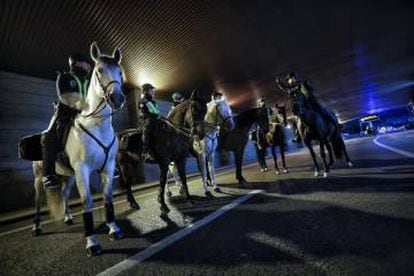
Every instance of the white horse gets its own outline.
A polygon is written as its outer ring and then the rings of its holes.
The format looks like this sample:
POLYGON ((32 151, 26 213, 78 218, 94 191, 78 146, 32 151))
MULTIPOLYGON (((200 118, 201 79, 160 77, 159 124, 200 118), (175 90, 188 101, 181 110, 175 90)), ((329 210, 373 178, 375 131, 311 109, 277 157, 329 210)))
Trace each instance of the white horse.
MULTIPOLYGON (((207 104, 207 112, 204 119, 205 123, 205 137, 201 140, 195 140, 193 144, 193 149, 198 154, 197 159, 199 168, 201 175, 203 187, 207 197, 212 197, 209 187, 209 183, 213 188, 215 193, 220 193, 221 191, 216 182, 215 175, 215 154, 218 144, 218 136, 220 128, 225 128, 230 129, 234 128, 234 122, 232 112, 230 107, 225 99, 213 100, 207 104), (207 176, 207 169, 208 170, 209 180, 207 176)), ((180 194, 181 192, 180 179, 179 179, 175 166, 170 166, 170 173, 174 179, 176 185, 180 186, 180 194)), ((167 192, 168 196, 171 196, 171 192, 167 184, 167 192)))
MULTIPOLYGON (((122 239, 122 234, 114 219, 113 194, 113 177, 115 166, 115 156, 119 145, 112 125, 112 115, 114 111, 122 108, 125 99, 122 90, 122 70, 120 66, 121 52, 117 47, 111 56, 102 55, 95 41, 90 48, 90 55, 95 64, 83 110, 76 118, 69 132, 65 149, 71 168, 66 167, 58 161, 56 165, 56 171, 58 175, 67 176, 75 176, 77 187, 83 203, 83 218, 85 231, 87 256, 94 256, 100 254, 102 250, 95 233, 93 219, 93 200, 90 186, 90 177, 93 172, 98 172, 103 190, 103 194, 106 212, 106 223, 109 229, 109 235, 111 239, 122 239)), ((33 166, 36 180, 42 179, 41 162, 34 162, 33 166)), ((61 206, 63 202, 55 203, 61 206)))

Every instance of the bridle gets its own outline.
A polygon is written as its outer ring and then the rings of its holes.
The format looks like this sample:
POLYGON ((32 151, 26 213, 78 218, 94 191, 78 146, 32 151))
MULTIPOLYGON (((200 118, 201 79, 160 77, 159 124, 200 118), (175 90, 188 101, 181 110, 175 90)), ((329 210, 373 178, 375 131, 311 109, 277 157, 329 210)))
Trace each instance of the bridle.
MULTIPOLYGON (((95 70, 95 76, 100 87, 104 93, 104 97, 101 100, 97 107, 90 113, 81 117, 85 118, 98 116, 106 107, 109 100, 110 102, 110 97, 108 89, 111 85, 116 84, 120 85, 122 88, 122 82, 121 82, 117 80, 112 80, 107 83, 108 84, 103 85, 101 80, 97 72, 95 70)), ((112 111, 108 117, 111 117, 112 115, 120 110, 120 108, 116 109, 117 110, 112 111)))

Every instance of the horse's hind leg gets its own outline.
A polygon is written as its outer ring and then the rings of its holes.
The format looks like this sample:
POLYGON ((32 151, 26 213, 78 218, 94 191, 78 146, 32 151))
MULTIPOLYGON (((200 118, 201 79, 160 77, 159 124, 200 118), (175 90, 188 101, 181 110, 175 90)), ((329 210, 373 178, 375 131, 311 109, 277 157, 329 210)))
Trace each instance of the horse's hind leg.
POLYGON ((325 144, 326 147, 328 152, 329 158, 329 166, 333 166, 335 164, 335 160, 333 154, 333 150, 332 146, 328 140, 325 144))
POLYGON ((346 147, 345 143, 341 136, 340 137, 340 142, 342 147, 346 162, 348 167, 350 168, 354 167, 354 165, 350 158, 349 158, 346 147))
POLYGON ((186 163, 186 159, 184 158, 181 159, 176 161, 177 168, 182 182, 183 187, 185 191, 186 196, 186 200, 193 204, 192 198, 191 198, 188 187, 186 177, 186 169, 185 167, 186 163))
POLYGON ((160 204, 161 215, 165 215, 169 213, 171 211, 170 210, 166 204, 165 201, 164 197, 166 182, 167 182, 168 166, 169 165, 168 162, 159 162, 160 172, 160 185, 158 197, 158 201, 160 204))
POLYGON ((131 187, 132 186, 132 182, 131 178, 135 168, 134 165, 137 163, 131 158, 129 158, 126 151, 120 150, 122 151, 118 151, 116 158, 116 164, 118 172, 119 178, 118 176, 119 186, 125 189, 126 198, 129 204, 129 207, 133 210, 139 210, 140 208, 133 195, 131 187))
POLYGON ((37 236, 41 235, 42 231, 41 222, 41 206, 43 197, 42 196, 43 191, 42 174, 42 170, 41 163, 36 161, 32 163, 32 166, 35 178, 34 182, 35 194, 35 204, 36 210, 35 217, 33 221, 32 234, 33 236, 37 236))
MULTIPOLYGON (((207 173, 206 166, 207 168, 206 162, 206 158, 204 153, 197 155, 197 162, 198 168, 200 172, 203 186, 206 197, 211 198, 212 196, 211 191, 210 193, 209 188, 207 182, 207 173)), ((177 166, 178 172, 180 174, 178 167, 177 166)), ((181 174, 180 177, 181 179, 181 174)))
POLYGON ((64 177, 62 184, 62 193, 63 201, 64 207, 63 205, 64 215, 64 222, 68 225, 72 225, 73 223, 73 217, 70 210, 69 205, 69 199, 70 195, 74 182, 74 180, 69 178, 70 177, 64 177))

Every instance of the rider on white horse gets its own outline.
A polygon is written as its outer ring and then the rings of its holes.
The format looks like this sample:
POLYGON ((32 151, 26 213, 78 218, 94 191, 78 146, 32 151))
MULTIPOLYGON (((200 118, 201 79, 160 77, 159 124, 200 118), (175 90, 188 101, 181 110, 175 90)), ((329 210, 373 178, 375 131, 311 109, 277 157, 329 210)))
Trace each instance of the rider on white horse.
POLYGON ((42 137, 41 142, 42 146, 43 166, 43 177, 42 181, 45 188, 53 188, 57 187, 59 182, 56 175, 55 166, 56 157, 59 150, 65 146, 60 144, 62 137, 67 130, 69 124, 82 108, 80 105, 86 97, 89 84, 91 66, 86 56, 79 54, 74 54, 69 57, 69 63, 70 71, 62 74, 59 73, 56 82, 57 93, 60 101, 55 106, 55 112, 46 131, 42 133, 42 137))

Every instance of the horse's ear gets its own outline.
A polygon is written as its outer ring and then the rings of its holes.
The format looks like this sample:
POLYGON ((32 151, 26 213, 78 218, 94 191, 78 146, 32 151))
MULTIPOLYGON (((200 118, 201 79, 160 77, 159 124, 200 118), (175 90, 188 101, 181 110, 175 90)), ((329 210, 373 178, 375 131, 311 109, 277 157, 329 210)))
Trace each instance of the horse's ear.
POLYGON ((122 56, 120 49, 117 46, 114 50, 113 54, 114 60, 118 63, 120 63, 122 56))
POLYGON ((193 100, 199 98, 199 92, 197 88, 195 88, 192 92, 190 98, 193 100))
POLYGON ((90 53, 91 57, 95 63, 96 61, 97 63, 98 58, 102 55, 101 54, 96 42, 93 42, 90 47, 90 53))

